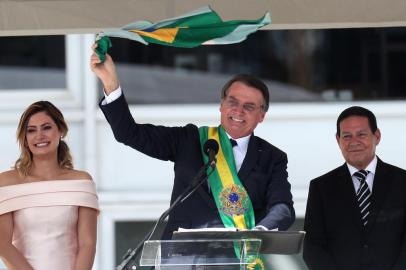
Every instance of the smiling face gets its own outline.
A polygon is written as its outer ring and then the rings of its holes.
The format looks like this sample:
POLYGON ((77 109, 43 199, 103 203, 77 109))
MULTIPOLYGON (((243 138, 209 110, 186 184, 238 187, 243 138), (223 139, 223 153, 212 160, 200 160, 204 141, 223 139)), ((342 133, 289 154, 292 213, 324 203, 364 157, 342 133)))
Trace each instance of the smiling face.
POLYGON ((260 91, 253 87, 248 86, 240 81, 235 81, 228 89, 225 98, 222 100, 220 108, 221 116, 221 125, 232 138, 236 139, 250 135, 254 130, 258 123, 262 122, 265 116, 265 112, 263 111, 264 99, 260 91))
POLYGON ((57 155, 58 147, 60 139, 62 134, 58 128, 56 124, 50 116, 44 112, 39 112, 32 115, 29 120, 27 125, 26 132, 26 143, 29 149, 33 156, 48 155, 57 155))
POLYGON ((344 158, 349 164, 359 169, 365 169, 375 156, 376 146, 379 144, 381 136, 379 129, 378 129, 373 133, 369 124, 367 117, 359 116, 351 116, 344 119, 339 123, 340 127, 340 133, 335 136, 344 158))

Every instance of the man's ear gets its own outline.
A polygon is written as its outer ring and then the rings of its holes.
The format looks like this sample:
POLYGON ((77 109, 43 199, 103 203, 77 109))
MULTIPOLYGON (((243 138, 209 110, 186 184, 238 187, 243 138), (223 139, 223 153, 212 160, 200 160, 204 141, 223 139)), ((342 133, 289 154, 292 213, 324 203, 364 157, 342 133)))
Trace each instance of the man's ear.
POLYGON ((220 103, 219 110, 221 113, 222 111, 222 110, 224 99, 222 99, 220 103))
POLYGON ((258 120, 259 123, 263 122, 264 118, 265 118, 266 112, 263 112, 262 110, 261 114, 259 122, 258 120))
POLYGON ((376 139, 376 145, 378 145, 381 139, 381 133, 379 128, 375 131, 374 135, 376 139))

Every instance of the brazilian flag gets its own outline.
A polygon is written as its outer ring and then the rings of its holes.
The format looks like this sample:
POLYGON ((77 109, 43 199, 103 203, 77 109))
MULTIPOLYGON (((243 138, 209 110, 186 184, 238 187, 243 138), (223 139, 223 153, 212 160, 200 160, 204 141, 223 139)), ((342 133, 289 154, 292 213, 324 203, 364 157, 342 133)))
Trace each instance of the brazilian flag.
POLYGON ((131 39, 146 44, 151 43, 175 47, 190 48, 202 45, 207 45, 228 44, 237 43, 245 40, 248 35, 271 22, 269 11, 261 18, 257 20, 239 20, 223 21, 217 13, 207 6, 200 9, 181 16, 165 20, 154 24, 147 21, 138 21, 127 25, 120 29, 107 29, 99 34, 100 37, 107 36, 131 39))

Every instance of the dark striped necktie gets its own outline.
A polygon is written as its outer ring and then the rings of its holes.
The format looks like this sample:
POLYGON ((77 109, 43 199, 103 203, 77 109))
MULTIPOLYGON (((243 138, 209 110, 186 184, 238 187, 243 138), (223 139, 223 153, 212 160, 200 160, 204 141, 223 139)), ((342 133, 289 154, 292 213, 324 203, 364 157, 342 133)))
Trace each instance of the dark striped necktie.
POLYGON ((369 188, 368 185, 365 180, 369 172, 365 170, 362 170, 355 172, 353 176, 357 179, 359 180, 360 184, 356 194, 357 199, 361 214, 361 220, 364 226, 366 226, 368 222, 368 218, 370 209, 370 205, 371 199, 370 200, 371 193, 369 188))

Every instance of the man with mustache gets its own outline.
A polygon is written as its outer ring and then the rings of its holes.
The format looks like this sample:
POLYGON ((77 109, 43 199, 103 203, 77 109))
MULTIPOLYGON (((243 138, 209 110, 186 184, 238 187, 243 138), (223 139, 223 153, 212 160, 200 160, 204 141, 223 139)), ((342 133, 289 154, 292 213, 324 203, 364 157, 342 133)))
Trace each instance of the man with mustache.
POLYGON ((338 116, 336 139, 346 163, 322 176, 311 181, 309 191, 304 227, 306 234, 303 253, 303 257, 310 270, 397 270, 406 269, 406 171, 384 162, 376 156, 375 150, 381 139, 381 133, 377 126, 376 116, 370 111, 362 107, 355 106, 346 109, 338 116))

